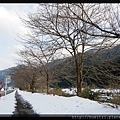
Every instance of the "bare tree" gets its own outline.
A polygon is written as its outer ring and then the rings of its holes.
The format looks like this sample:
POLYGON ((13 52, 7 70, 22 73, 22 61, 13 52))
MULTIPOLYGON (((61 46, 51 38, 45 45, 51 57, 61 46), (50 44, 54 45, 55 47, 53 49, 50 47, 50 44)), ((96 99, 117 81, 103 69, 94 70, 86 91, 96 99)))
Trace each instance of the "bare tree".
POLYGON ((66 50, 74 57, 77 79, 77 95, 81 97, 82 89, 83 73, 84 65, 84 61, 89 58, 94 56, 95 55, 102 49, 104 49, 111 46, 118 41, 120 35, 119 34, 119 27, 118 15, 119 13, 116 14, 111 7, 111 5, 103 4, 90 4, 78 3, 72 4, 68 3, 62 4, 53 3, 47 4, 43 4, 41 3, 38 9, 38 11, 34 14, 29 14, 28 16, 28 20, 23 20, 27 27, 31 28, 31 31, 35 38, 36 36, 39 41, 41 36, 44 36, 44 41, 48 42, 47 43, 55 52, 61 49, 66 50), (97 50, 96 51, 88 57, 85 56, 85 52, 89 49, 94 48, 97 50), (113 15, 117 16, 115 17, 117 21, 114 21, 118 23, 113 22, 114 18, 111 16, 113 15))
POLYGON ((31 65, 37 66, 39 69, 40 75, 44 77, 41 78, 45 77, 43 78, 46 79, 47 94, 49 93, 49 84, 51 77, 50 79, 51 75, 50 77, 50 72, 48 63, 52 61, 54 61, 54 57, 55 57, 54 55, 55 51, 52 47, 52 45, 51 45, 41 37, 40 39, 35 36, 28 35, 29 39, 24 39, 25 50, 20 51, 21 54, 19 55, 23 55, 24 53, 24 60, 26 59, 27 64, 29 60, 30 64, 31 63, 31 65), (31 61, 30 60, 31 57, 31 61))
POLYGON ((74 19, 78 19, 94 28, 94 31, 87 31, 83 30, 81 31, 91 36, 103 37, 116 38, 120 38, 120 22, 119 24, 120 17, 119 16, 120 12, 119 14, 120 9, 119 8, 120 4, 119 3, 117 4, 108 4, 110 3, 102 4, 87 4, 79 3, 81 4, 75 3, 71 4, 80 11, 82 9, 84 16, 85 14, 84 18, 83 18, 76 13, 72 7, 68 6, 69 10, 76 16, 70 18, 74 19), (89 11, 86 11, 86 9, 89 9, 89 11))
POLYGON ((11 74, 12 78, 15 82, 15 86, 23 90, 28 89, 29 83, 26 78, 24 74, 24 70, 22 65, 17 66, 19 67, 13 68, 11 69, 12 73, 11 74))
POLYGON ((19 65, 19 66, 13 69, 12 70, 12 77, 15 81, 15 83, 16 87, 17 87, 24 90, 31 90, 33 94, 34 92, 35 77, 34 72, 31 70, 33 69, 31 69, 27 66, 23 65, 19 65))
POLYGON ((18 67, 13 69, 13 76, 14 76, 16 80, 14 81, 19 82, 26 83, 28 87, 29 91, 30 89, 33 94, 35 89, 35 84, 36 84, 39 77, 39 75, 41 72, 41 71, 38 66, 35 60, 29 56, 28 52, 25 48, 24 50, 21 50, 18 52, 17 53, 21 58, 17 64, 18 64, 18 67))

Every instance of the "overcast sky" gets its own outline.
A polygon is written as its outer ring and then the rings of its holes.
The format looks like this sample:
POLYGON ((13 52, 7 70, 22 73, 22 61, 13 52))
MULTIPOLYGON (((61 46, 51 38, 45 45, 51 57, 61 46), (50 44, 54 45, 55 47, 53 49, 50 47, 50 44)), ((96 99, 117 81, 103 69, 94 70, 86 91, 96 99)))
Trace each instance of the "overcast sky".
MULTIPOLYGON (((17 61, 15 60, 19 57, 16 54, 17 50, 22 48, 22 45, 19 41, 18 43, 19 38, 17 37, 18 33, 22 35, 22 34, 26 33, 27 29, 23 26, 21 21, 19 17, 19 16, 24 19, 25 18, 26 18, 28 13, 35 12, 38 5, 37 3, 4 3, 0 3, 0 70, 3 70, 8 68, 13 67, 17 65, 16 63, 17 61)), ((59 56, 58 53, 57 56, 59 56)), ((66 53, 67 55, 67 52, 66 53)))
POLYGON ((16 52, 19 48, 23 47, 22 46, 19 41, 18 43, 19 38, 17 37, 17 33, 25 33, 26 29, 27 28, 24 28, 20 19, 19 20, 19 16, 23 18, 26 17, 27 13, 35 11, 36 8, 38 4, 34 3, 29 3, 24 4, 22 3, 18 3, 10 4, 12 3, 6 4, 0 3, 0 70, 3 70, 12 67, 16 66, 16 59, 17 57, 16 52))

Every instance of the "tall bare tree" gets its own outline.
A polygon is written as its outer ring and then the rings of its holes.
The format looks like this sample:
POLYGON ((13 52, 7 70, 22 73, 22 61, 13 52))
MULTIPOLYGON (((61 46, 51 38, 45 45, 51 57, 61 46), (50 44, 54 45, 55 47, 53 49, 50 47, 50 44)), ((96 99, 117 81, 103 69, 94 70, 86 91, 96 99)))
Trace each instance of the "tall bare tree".
POLYGON ((41 3, 39 7, 37 12, 33 14, 28 14, 28 19, 23 21, 29 29, 30 27, 32 32, 33 36, 40 40, 39 38, 44 35, 44 41, 46 41, 49 46, 52 46, 52 50, 54 49, 55 52, 61 49, 66 50, 74 57, 77 79, 77 95, 81 97, 82 89, 83 73, 84 65, 84 61, 89 58, 94 56, 95 55, 102 49, 104 49, 111 46, 118 41, 119 37, 120 37, 119 32, 119 20, 118 11, 116 15, 110 4, 95 4, 73 3, 66 3, 62 4, 54 3, 45 4, 41 3), (94 48, 97 50, 96 51, 88 57, 85 56, 85 52, 89 49, 94 48), (111 16, 114 15, 116 20, 117 21, 113 21, 114 17, 111 16))

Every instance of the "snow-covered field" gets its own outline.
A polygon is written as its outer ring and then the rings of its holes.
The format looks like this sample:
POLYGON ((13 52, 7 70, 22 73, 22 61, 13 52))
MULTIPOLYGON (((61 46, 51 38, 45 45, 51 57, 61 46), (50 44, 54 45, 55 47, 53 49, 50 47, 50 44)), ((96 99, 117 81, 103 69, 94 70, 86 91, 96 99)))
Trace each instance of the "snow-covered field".
POLYGON ((31 103, 33 107, 35 112, 39 114, 67 114, 77 114, 75 113, 82 114, 120 114, 120 110, 118 109, 113 108, 104 104, 102 104, 98 103, 98 102, 83 98, 75 96, 71 97, 67 97, 57 96, 58 95, 53 96, 52 94, 50 95, 43 94, 37 93, 32 94, 31 92, 27 92, 19 90, 18 89, 18 93, 22 95, 23 98, 31 103))
MULTIPOLYGON (((95 92, 106 93, 120 93, 120 89, 90 89, 95 92)), ((77 88, 76 90, 76 88, 72 88, 68 89, 69 88, 66 88, 62 89, 63 92, 68 93, 72 95, 76 95, 77 88)), ((83 89, 82 88, 82 90, 83 90, 83 89)))
MULTIPOLYGON (((18 93, 23 97, 23 99, 28 101, 32 106, 35 113, 43 115, 46 114, 87 114, 115 114, 120 115, 120 107, 116 108, 111 107, 104 103, 105 104, 101 104, 96 101, 94 101, 87 99, 75 96, 70 97, 66 97, 55 95, 49 95, 38 93, 34 93, 18 90, 20 89, 17 89, 18 93)), ((16 104, 15 95, 15 91, 5 96, 2 96, 0 99, 0 114, 13 114, 13 113, 15 109, 15 102, 16 104)))

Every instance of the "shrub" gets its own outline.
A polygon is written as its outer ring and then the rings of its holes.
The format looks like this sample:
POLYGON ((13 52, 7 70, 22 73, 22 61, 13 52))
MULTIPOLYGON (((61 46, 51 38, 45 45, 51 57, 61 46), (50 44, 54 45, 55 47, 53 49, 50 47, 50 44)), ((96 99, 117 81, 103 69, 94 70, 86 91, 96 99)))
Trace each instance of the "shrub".
POLYGON ((60 88, 54 88, 48 92, 50 93, 50 94, 62 96, 63 92, 60 88))
POLYGON ((93 100, 98 100, 99 96, 99 93, 98 92, 90 91, 92 90, 88 87, 84 88, 82 92, 82 96, 80 97, 87 98, 93 100))
POLYGON ((57 88, 59 87, 55 88, 52 89, 52 91, 51 89, 49 93, 55 95, 63 96, 68 97, 75 96, 68 93, 64 93, 61 88, 57 88))

